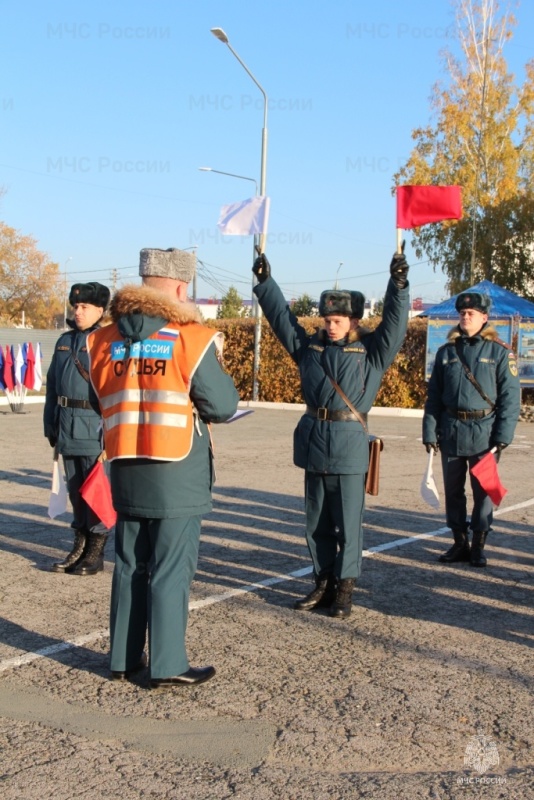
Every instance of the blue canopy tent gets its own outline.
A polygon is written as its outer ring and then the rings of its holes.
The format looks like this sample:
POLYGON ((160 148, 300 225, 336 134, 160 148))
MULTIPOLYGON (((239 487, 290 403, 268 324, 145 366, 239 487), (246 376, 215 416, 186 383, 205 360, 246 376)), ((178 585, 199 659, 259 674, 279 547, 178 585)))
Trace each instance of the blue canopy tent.
MULTIPOLYGON (((507 290, 487 280, 484 280, 463 291, 479 292, 489 295, 492 302, 490 313, 490 317, 520 317, 526 319, 534 319, 534 304, 507 290)), ((420 313, 416 316, 435 318, 458 317, 458 313, 455 308, 455 302, 458 294, 420 313)))

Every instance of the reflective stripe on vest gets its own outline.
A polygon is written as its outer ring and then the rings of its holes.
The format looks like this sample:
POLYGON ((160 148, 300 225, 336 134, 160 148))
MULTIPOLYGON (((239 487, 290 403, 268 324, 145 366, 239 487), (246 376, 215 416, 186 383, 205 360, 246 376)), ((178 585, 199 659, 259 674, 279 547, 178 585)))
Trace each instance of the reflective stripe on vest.
MULTIPOLYGON (((140 358, 120 359, 113 355, 124 340, 116 324, 101 328, 88 342, 92 383, 98 396, 102 412, 105 436, 104 443, 108 459, 125 458, 148 458, 170 461, 182 460, 190 453, 193 437, 193 410, 188 391, 191 378, 210 344, 220 334, 197 323, 182 325, 166 323, 165 330, 173 329, 178 333, 172 344, 172 355, 162 363, 152 352, 156 349, 146 345, 140 350, 144 355, 140 358)), ((159 331, 155 333, 144 342, 150 344, 152 338, 157 338, 159 331)))
POLYGON ((101 409, 107 409, 120 402, 145 403, 173 403, 177 405, 186 406, 189 401, 189 395, 185 392, 162 391, 146 389, 128 389, 103 397, 100 401, 101 409))
POLYGON ((185 428, 188 421, 188 414, 184 413, 179 415, 161 412, 155 412, 139 410, 140 411, 124 411, 113 414, 105 419, 105 430, 109 431, 118 425, 157 425, 185 428))

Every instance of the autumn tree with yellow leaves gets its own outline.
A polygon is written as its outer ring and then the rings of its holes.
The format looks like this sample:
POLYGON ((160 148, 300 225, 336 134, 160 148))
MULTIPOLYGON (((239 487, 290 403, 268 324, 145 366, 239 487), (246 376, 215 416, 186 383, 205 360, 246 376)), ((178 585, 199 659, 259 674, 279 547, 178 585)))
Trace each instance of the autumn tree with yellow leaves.
POLYGON ((534 192, 532 187, 534 172, 534 61, 527 63, 525 82, 517 87, 504 59, 505 44, 511 39, 516 20, 508 9, 502 9, 496 0, 455 0, 456 25, 461 57, 454 57, 448 50, 444 55, 448 78, 447 85, 436 84, 432 91, 433 122, 426 127, 415 129, 412 134, 415 145, 407 162, 394 176, 395 185, 412 184, 461 185, 464 215, 462 220, 427 225, 413 231, 412 243, 418 258, 427 257, 435 269, 440 267, 448 277, 448 286, 452 295, 485 278, 530 299, 534 299, 534 192))
POLYGON ((33 237, 24 235, 0 221, 0 324, 5 326, 20 324, 23 318, 26 324, 36 328, 53 328, 54 318, 63 311, 62 299, 64 288, 59 273, 58 264, 50 261, 45 253, 38 250, 36 241, 33 237))

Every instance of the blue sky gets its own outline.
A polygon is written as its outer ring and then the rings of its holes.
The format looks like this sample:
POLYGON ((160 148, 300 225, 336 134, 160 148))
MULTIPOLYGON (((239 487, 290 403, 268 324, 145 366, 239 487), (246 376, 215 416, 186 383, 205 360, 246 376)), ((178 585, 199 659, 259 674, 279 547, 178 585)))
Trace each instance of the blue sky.
MULTIPOLYGON (((395 204, 390 192, 394 173, 410 154, 412 130, 431 121, 430 100, 433 83, 445 77, 440 55, 445 46, 455 51, 452 5, 446 0, 375 0, 370 4, 351 0, 272 0, 268 3, 143 1, 119 2, 33 2, 0 0, 0 48, 3 80, 0 90, 0 185, 8 191, 0 202, 0 219, 25 234, 31 234, 71 282, 97 280, 108 284, 115 269, 121 282, 137 282, 138 251, 144 247, 196 247, 201 266, 197 290, 198 297, 220 297, 232 284, 247 299, 251 290, 252 238, 219 235, 217 223, 221 206, 254 195, 254 182, 197 170, 203 166, 260 180, 263 96, 229 49, 210 34, 212 27, 223 27, 236 51, 268 95, 267 194, 272 198, 267 256, 288 300, 306 293, 316 297, 338 279, 341 288, 362 290, 368 297, 382 297, 395 244, 395 204)), ((516 11, 518 25, 504 55, 519 84, 533 52, 534 8, 523 0, 516 11)), ((413 294, 435 303, 445 297, 444 278, 416 259, 408 245, 413 294)))

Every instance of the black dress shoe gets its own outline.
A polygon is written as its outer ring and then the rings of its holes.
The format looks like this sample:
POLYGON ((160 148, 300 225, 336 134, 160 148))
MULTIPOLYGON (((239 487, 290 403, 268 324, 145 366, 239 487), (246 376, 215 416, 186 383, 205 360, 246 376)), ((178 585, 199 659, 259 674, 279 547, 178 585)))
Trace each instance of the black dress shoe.
POLYGON ((128 670, 120 671, 111 671, 111 679, 117 681, 126 681, 130 679, 130 677, 137 673, 146 668, 148 662, 147 657, 145 653, 143 653, 140 660, 137 665, 133 668, 128 670))
POLYGON ((215 675, 215 668, 211 666, 200 668, 192 668, 178 676, 166 678, 150 679, 150 687, 153 689, 178 687, 195 685, 207 681, 215 675))

